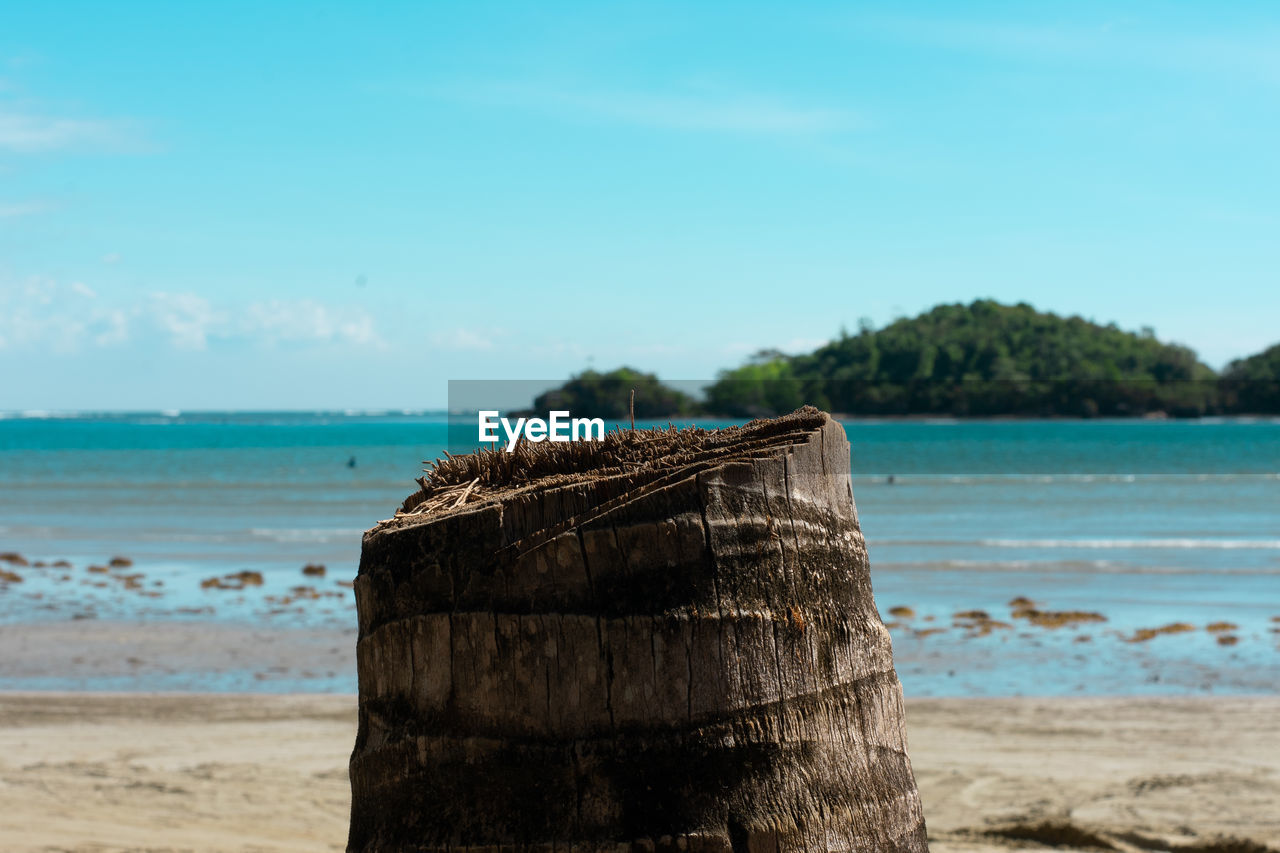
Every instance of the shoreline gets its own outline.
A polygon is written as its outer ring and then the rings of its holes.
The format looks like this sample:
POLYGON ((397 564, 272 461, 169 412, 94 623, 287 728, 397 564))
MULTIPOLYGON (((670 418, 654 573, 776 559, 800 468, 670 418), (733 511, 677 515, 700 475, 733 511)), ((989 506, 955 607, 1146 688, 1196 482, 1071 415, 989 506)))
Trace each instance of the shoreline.
MULTIPOLYGON (((419 410, 386 409, 382 410, 339 410, 305 409, 261 410, 254 409, 166 410, 64 410, 10 409, 0 411, 0 420, 19 421, 70 421, 146 419, 176 420, 181 419, 207 420, 231 417, 244 418, 268 418, 273 417, 365 419, 376 420, 448 422, 449 418, 472 418, 479 411, 419 410)), ((866 414, 831 412, 831 416, 838 421, 899 421, 938 420, 963 422, 1038 421, 1105 421, 1128 422, 1147 420, 1189 421, 1211 419, 1227 421, 1280 420, 1280 414, 1268 411, 1194 414, 1176 414, 1163 410, 1152 410, 1128 415, 1113 414, 1093 416, 1061 414, 1030 414, 1018 413, 974 415, 943 413, 866 414)), ((669 421, 687 421, 696 418, 712 421, 729 421, 745 423, 753 418, 703 412, 694 414, 670 414, 637 419, 637 424, 665 425, 669 421)), ((528 413, 533 409, 511 409, 501 410, 505 414, 528 413)), ((627 421, 604 418, 606 424, 623 424, 627 421)))
MULTIPOLYGON (((1097 847, 1126 851, 1239 850, 1224 840, 1280 847, 1280 820, 1273 808, 1280 791, 1280 696, 1249 697, 1127 697, 907 699, 908 746, 923 801, 932 850, 942 853, 1097 847)), ((0 778, 9 806, 0 817, 0 848, 17 853, 49 849, 133 851, 179 849, 211 853, 247 849, 271 851, 343 850, 350 802, 347 763, 355 739, 355 695, 0 692, 0 778)))
MULTIPOLYGON (((1094 614, 1073 610, 1084 603, 1068 599, 1055 609, 1011 613, 1005 607, 949 613, 904 594, 917 575, 905 573, 901 579, 878 581, 882 616, 893 637, 894 664, 907 695, 914 698, 1130 697, 1274 696, 1280 686, 1274 667, 1280 636, 1280 617, 1235 618, 1240 624, 1208 621, 1221 615, 1213 608, 1198 612, 1176 609, 1145 628, 1106 608, 1112 620, 1092 621, 1094 614), (1194 619, 1194 623, 1160 625, 1177 617, 1194 619)), ((340 694, 356 692, 355 623, 319 625, 189 619, 135 620, 92 619, 2 623, 0 627, 0 691, 64 691, 143 694, 340 694)))

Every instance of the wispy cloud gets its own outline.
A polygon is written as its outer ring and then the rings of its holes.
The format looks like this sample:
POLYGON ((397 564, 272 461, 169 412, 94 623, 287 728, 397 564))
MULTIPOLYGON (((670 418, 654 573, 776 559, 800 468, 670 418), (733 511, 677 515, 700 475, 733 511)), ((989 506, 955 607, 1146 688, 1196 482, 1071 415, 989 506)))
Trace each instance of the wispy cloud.
POLYGON ((1128 20, 1103 20, 1055 25, 948 18, 893 18, 858 22, 853 29, 873 35, 948 49, 1040 62, 1066 61, 1192 72, 1199 74, 1221 74, 1267 84, 1280 84, 1280 31, 1275 28, 1249 31, 1223 29, 1191 35, 1162 31, 1158 25, 1128 20))
POLYGON ((135 147, 138 141, 135 128, 128 122, 47 115, 0 104, 0 149, 27 154, 62 150, 95 149, 122 149, 135 147))
MULTIPOLYGON (((16 77, 0 78, 0 153, 35 154, 63 151, 145 151, 152 148, 138 122, 116 117, 86 116, 26 91, 16 77)), ((12 69, 18 69, 39 61, 28 57, 11 57, 0 61, 12 69)))
POLYGON ((16 286, 0 288, 0 348, 42 347, 58 352, 73 352, 88 346, 111 346, 125 342, 129 337, 130 310, 100 304, 95 293, 80 281, 64 284, 48 278, 34 277, 16 286))
POLYGON ((1064 56, 1077 57, 1105 46, 1107 40, 1116 38, 1113 28, 1104 24, 1090 28, 1036 25, 966 19, 932 18, 891 18, 867 22, 865 28, 877 35, 887 35, 901 41, 915 42, 953 49, 994 53, 1029 55, 1045 58, 1064 56))
POLYGON ((443 92, 446 97, 498 106, 542 111, 579 119, 614 122, 654 128, 685 131, 764 135, 812 135, 847 129, 857 124, 856 116, 844 109, 800 104, 763 94, 701 89, 670 92, 610 91, 511 83, 455 86, 443 92))
POLYGON ((245 337, 272 343, 305 342, 343 342, 360 345, 380 345, 381 341, 375 331, 372 317, 360 311, 338 310, 311 300, 290 301, 273 299, 250 304, 239 318, 240 330, 245 337))
POLYGON ((431 335, 431 341, 434 346, 440 349, 467 351, 481 351, 494 349, 496 333, 464 328, 454 328, 454 329, 438 332, 431 335))
POLYGON ((243 305, 222 305, 193 292, 157 292, 142 300, 113 302, 82 282, 64 283, 36 276, 12 287, 0 288, 0 349, 39 348, 65 353, 135 341, 183 351, 205 351, 216 345, 278 346, 328 344, 384 347, 371 316, 356 307, 327 305, 311 300, 262 300, 243 305))
POLYGON ((43 201, 0 202, 0 219, 23 217, 46 212, 55 208, 52 203, 43 201))
POLYGON ((384 346, 376 331, 373 318, 362 310, 346 307, 328 306, 310 299, 294 300, 271 299, 253 302, 240 308, 217 306, 198 293, 152 293, 151 317, 176 349, 203 350, 214 340, 240 340, 268 346, 308 343, 344 343, 362 346, 384 346))
POLYGON ((160 292, 152 294, 149 314, 154 323, 167 335, 173 347, 182 350, 203 350, 207 348, 210 335, 227 327, 230 318, 225 312, 219 311, 205 298, 193 293, 175 293, 160 292))

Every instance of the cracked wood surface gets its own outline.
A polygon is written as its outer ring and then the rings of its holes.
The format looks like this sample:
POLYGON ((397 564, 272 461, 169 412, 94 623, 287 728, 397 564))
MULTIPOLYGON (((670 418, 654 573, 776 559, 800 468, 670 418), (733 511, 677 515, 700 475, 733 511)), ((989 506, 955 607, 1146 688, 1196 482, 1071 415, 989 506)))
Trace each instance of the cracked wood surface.
POLYGON ((565 849, 754 851, 927 850, 920 803, 906 750, 901 690, 893 669, 890 641, 872 598, 867 556, 853 501, 844 429, 821 412, 806 411, 744 428, 742 447, 672 469, 531 488, 427 517, 401 517, 367 533, 355 587, 359 614, 359 730, 352 760, 351 851, 565 849))

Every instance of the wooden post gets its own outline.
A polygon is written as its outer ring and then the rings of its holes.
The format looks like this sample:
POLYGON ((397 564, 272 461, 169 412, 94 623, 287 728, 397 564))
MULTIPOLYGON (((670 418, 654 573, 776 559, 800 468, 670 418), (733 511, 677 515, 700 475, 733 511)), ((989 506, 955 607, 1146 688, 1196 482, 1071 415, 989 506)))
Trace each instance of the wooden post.
MULTIPOLYGON (((889 638, 873 602, 867 557, 852 496, 848 444, 842 427, 820 411, 804 409, 783 418, 715 432, 642 464, 573 471, 506 490, 474 488, 470 502, 398 517, 366 533, 356 590, 359 615, 359 731, 351 763, 353 798, 348 851, 399 851, 707 851, 741 853, 800 851, 927 851, 924 820, 906 748, 903 706, 889 638)), ((642 431, 628 446, 685 439, 671 431, 642 431)))

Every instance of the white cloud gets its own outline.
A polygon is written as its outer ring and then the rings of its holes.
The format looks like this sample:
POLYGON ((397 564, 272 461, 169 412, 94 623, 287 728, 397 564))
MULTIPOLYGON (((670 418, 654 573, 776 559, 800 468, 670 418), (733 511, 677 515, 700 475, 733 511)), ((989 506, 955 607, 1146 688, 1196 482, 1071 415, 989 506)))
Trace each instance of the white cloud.
POLYGON ((112 265, 119 263, 122 259, 120 253, 111 252, 102 256, 101 261, 103 264, 112 265))
POLYGON ((324 305, 313 300, 260 300, 239 308, 219 307, 195 293, 154 293, 152 297, 152 316, 157 325, 168 335, 173 346, 179 349, 204 350, 211 340, 246 340, 270 346, 295 343, 343 343, 378 346, 384 345, 376 332, 372 317, 362 310, 324 305))
POLYGON ((132 134, 126 122, 53 116, 18 110, 0 105, 0 148, 19 153, 39 153, 56 150, 84 148, 115 148, 129 145, 132 134))
POLYGON ((1274 29, 1245 30, 1225 28, 1188 35, 1138 21, 1098 21, 1091 24, 1040 25, 952 18, 894 18, 860 22, 857 28, 882 36, 950 49, 1006 56, 1040 62, 1051 61, 1092 62, 1205 74, 1222 74, 1267 84, 1280 84, 1280 39, 1274 29))
POLYGON ((26 201, 24 202, 0 202, 0 219, 21 217, 45 212, 53 209, 53 205, 47 202, 39 201, 26 201))
POLYGON ((26 280, 20 287, 0 289, 0 348, 31 346, 46 347, 56 352, 74 352, 89 344, 99 346, 110 346, 128 341, 130 333, 130 312, 120 308, 105 307, 98 304, 94 292, 81 283, 65 285, 51 279, 34 277, 26 280))
POLYGON ((109 309, 99 315, 92 341, 97 346, 110 346, 125 343, 129 338, 130 325, 128 313, 121 309, 109 309))
POLYGON ((206 350, 210 332, 216 327, 225 324, 227 316, 215 310, 207 299, 192 293, 169 293, 159 292, 152 294, 151 316, 154 321, 169 337, 171 343, 175 348, 185 350, 206 350))
POLYGON ((495 343, 493 334, 462 328, 456 328, 451 330, 433 333, 431 337, 432 344, 438 348, 453 350, 474 351, 491 350, 495 343))
POLYGON ((251 303, 240 319, 240 330, 245 336, 272 343, 314 341, 323 342, 342 341, 361 345, 381 343, 374 329, 372 318, 363 312, 346 310, 339 311, 314 301, 305 299, 297 301, 270 300, 251 303))
POLYGON ((568 338, 560 337, 553 340, 530 344, 525 350, 528 355, 540 359, 550 358, 557 359, 568 357, 575 359, 587 359, 589 367, 594 357, 587 346, 568 338))
POLYGON ((313 300, 263 300, 240 306, 221 305, 192 292, 156 292, 141 300, 111 300, 83 282, 62 283, 48 278, 33 277, 11 287, 0 287, 0 348, 43 347, 58 352, 75 352, 86 348, 116 346, 132 340, 156 340, 176 350, 203 351, 216 344, 246 343, 255 345, 330 344, 383 347, 372 317, 358 308, 325 305, 313 300))

